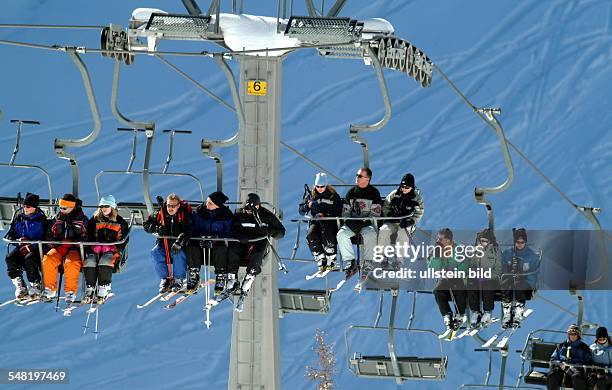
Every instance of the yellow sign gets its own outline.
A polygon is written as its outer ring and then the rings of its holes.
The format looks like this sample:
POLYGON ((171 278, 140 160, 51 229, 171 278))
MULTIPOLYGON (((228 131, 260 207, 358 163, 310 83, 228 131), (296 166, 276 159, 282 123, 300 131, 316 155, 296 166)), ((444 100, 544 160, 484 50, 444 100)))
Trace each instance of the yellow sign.
POLYGON ((248 80, 247 83, 247 91, 248 95, 263 96, 267 95, 266 94, 267 86, 267 82, 263 80, 248 80))

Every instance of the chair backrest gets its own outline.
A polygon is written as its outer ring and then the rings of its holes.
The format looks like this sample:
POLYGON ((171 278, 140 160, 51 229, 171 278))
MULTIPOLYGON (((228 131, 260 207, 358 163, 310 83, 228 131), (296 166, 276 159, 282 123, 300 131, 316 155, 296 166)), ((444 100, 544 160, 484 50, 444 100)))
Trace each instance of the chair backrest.
MULTIPOLYGON (((531 359, 534 360, 544 361, 546 362, 550 361, 551 356, 555 350, 558 345, 555 343, 539 341, 533 341, 531 347, 531 359)), ((531 362, 531 367, 534 368, 534 367, 547 368, 549 367, 549 363, 531 362)))

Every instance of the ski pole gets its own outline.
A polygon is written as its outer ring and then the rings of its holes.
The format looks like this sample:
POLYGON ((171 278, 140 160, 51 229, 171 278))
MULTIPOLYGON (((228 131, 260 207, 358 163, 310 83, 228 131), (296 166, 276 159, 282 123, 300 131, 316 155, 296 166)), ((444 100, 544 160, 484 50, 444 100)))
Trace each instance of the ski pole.
MULTIPOLYGON (((204 269, 205 283, 206 283, 205 288, 205 299, 208 303, 210 299, 210 294, 209 271, 209 261, 211 254, 210 242, 207 242, 204 251, 205 254, 204 259, 204 263, 205 271, 204 269)), ((210 309, 206 309, 206 318, 204 322, 209 330, 211 325, 210 316, 210 309)))
POLYGON ((57 312, 59 309, 59 305, 60 293, 62 285, 64 269, 63 264, 64 266, 64 259, 62 256, 62 261, 58 268, 59 276, 59 280, 58 287, 56 291, 57 299, 56 297, 56 302, 55 311, 57 312))
MULTIPOLYGON (((169 247, 167 237, 162 239, 164 247, 166 263, 168 270, 168 279, 173 279, 173 274, 172 265, 169 252, 169 247)), ((162 227, 165 227, 164 203, 162 196, 157 196, 157 200, 160 208, 160 216, 162 227)))

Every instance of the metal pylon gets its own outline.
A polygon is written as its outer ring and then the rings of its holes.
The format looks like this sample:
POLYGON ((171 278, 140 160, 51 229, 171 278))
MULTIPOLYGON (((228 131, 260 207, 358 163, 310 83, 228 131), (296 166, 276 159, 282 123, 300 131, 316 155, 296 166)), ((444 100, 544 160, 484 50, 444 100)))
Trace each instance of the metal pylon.
MULTIPOLYGON (((278 206, 279 202, 280 144, 280 102, 282 70, 282 58, 261 56, 239 56, 240 70, 240 99, 245 117, 245 125, 239 138, 238 187, 238 199, 245 199, 247 194, 251 192, 258 193, 263 201, 278 206), (248 94, 248 83, 257 80, 266 82, 266 95, 248 94)), ((246 390, 272 390, 281 388, 280 375, 279 300, 276 262, 270 255, 264 261, 262 272, 257 278, 245 303, 243 313, 234 313, 232 328, 232 337, 228 388, 246 390)))

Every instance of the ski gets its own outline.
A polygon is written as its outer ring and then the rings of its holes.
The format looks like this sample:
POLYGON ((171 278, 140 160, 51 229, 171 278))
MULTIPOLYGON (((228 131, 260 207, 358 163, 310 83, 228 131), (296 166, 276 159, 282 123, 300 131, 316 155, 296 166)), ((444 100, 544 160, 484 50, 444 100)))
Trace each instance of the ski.
POLYGON ((356 269, 347 271, 345 277, 338 282, 335 288, 333 288, 328 291, 333 292, 334 292, 338 290, 351 278, 356 274, 357 274, 359 270, 358 267, 354 267, 356 269))
POLYGON ((234 310, 239 313, 240 313, 243 311, 244 303, 245 298, 246 300, 247 294, 245 293, 241 293, 236 301, 234 305, 234 310))
POLYGON ((63 310, 63 316, 69 317, 72 316, 73 311, 77 310, 84 305, 80 302, 82 301, 75 300, 75 301, 67 305, 63 310))
POLYGON ((166 292, 159 293, 150 299, 146 302, 142 304, 138 304, 136 308, 141 309, 147 307, 158 300, 164 296, 164 295, 169 293, 168 291, 164 291, 166 292))
POLYGON ((443 335, 445 335, 445 337, 438 337, 440 338, 450 342, 451 341, 455 340, 457 334, 461 328, 466 322, 465 317, 462 317, 461 321, 455 327, 448 329, 447 330, 443 335))
POLYGON ((526 309, 523 314, 521 319, 517 322, 513 323, 512 327, 508 328, 510 331, 510 333, 502 338, 496 345, 497 348, 504 349, 509 341, 514 332, 520 328, 520 324, 530 315, 532 314, 533 310, 531 309, 526 309))
POLYGON ((6 301, 0 304, 0 307, 6 306, 14 303, 17 304, 18 299, 16 298, 14 298, 14 299, 6 301))
POLYGON ((169 301, 171 299, 177 295, 185 291, 187 287, 183 287, 178 290, 169 292, 169 293, 165 295, 160 298, 160 301, 165 302, 169 301))
POLYGON ((93 302, 91 306, 87 311, 88 315, 89 314, 96 312, 101 305, 103 305, 114 296, 114 293, 109 293, 104 300, 100 302, 97 300, 93 302))
POLYGON ((359 281, 355 286, 354 289, 355 292, 360 293, 364 285, 365 285, 369 278, 371 272, 367 272, 362 275, 359 281))
POLYGON ((500 336, 502 336, 507 330, 508 332, 508 328, 503 328, 488 339, 481 347, 484 348, 490 348, 500 336))
POLYGON ((205 306, 204 310, 210 310, 211 308, 228 299, 232 300, 231 297, 234 293, 237 290, 231 289, 233 290, 224 289, 217 297, 213 298, 210 299, 205 306))
POLYGON ((473 327, 469 327, 463 332, 456 336, 455 339, 460 339, 468 335, 472 337, 476 335, 479 331, 486 328, 492 324, 497 322, 501 319, 494 317, 491 320, 484 324, 480 322, 477 326, 473 327))
POLYGON ((307 280, 311 280, 315 278, 320 278, 325 277, 330 271, 331 273, 331 269, 326 269, 322 271, 320 270, 310 275, 306 275, 305 278, 307 280))
POLYGON ((193 293, 189 294, 185 294, 184 290, 181 295, 172 302, 164 306, 165 309, 173 309, 179 304, 183 302, 191 296, 195 294, 201 289, 206 286, 209 285, 215 281, 214 279, 210 279, 209 281, 205 282, 199 284, 197 288, 193 293))

